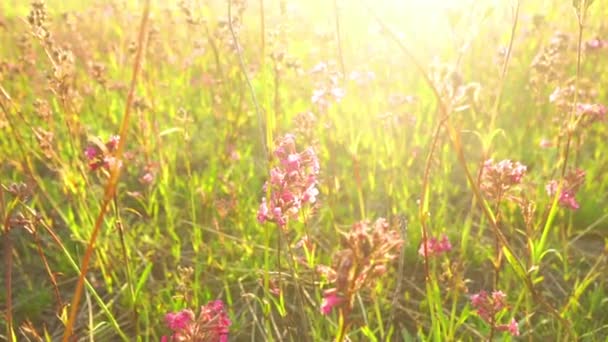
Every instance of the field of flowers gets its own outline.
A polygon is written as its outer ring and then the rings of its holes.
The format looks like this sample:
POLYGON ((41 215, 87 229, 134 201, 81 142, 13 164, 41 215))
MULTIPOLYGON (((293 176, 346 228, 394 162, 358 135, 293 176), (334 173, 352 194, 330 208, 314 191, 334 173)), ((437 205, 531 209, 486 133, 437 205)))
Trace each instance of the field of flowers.
POLYGON ((3 0, 0 11, 0 341, 608 341, 608 31, 606 2, 598 0, 372 0, 65 0, 3 0))

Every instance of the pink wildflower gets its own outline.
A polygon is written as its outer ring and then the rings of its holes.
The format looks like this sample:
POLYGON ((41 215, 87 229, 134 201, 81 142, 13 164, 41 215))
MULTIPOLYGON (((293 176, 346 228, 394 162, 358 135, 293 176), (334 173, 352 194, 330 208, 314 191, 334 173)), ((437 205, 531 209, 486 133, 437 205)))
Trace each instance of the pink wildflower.
POLYGON ((603 48, 608 47, 608 42, 599 38, 593 38, 585 43, 586 50, 594 51, 599 50, 603 48))
POLYGON ((604 105, 600 104, 578 103, 576 114, 580 116, 584 116, 587 120, 588 123, 591 123, 599 121, 603 121, 606 119, 607 109, 604 105))
MULTIPOLYGON (((434 237, 427 239, 426 244, 426 251, 430 257, 439 255, 443 253, 451 251, 452 247, 447 235, 443 234, 441 240, 434 237)), ((425 257, 425 246, 423 242, 418 251, 419 255, 425 257)))
POLYGON ((494 159, 488 159, 484 164, 482 172, 482 175, 480 187, 488 196, 496 198, 503 196, 509 189, 516 185, 521 183, 523 177, 527 170, 526 166, 518 162, 513 162, 510 160, 503 160, 497 163, 492 160, 494 159))
MULTIPOLYGON (((565 176, 561 191, 559 195, 558 202, 560 206, 573 210, 578 210, 580 206, 575 197, 580 187, 584 183, 585 177, 585 171, 578 169, 570 172, 565 176)), ((558 181, 552 179, 545 187, 548 195, 552 197, 556 195, 558 188, 558 181)))
POLYGON ((335 291, 328 291, 324 297, 321 306, 321 312, 323 315, 327 315, 332 311, 335 306, 339 306, 343 301, 344 299, 335 293, 335 291))
POLYGON ((196 317, 192 311, 186 309, 176 313, 168 313, 165 317, 165 321, 168 327, 174 333, 169 337, 163 336, 160 341, 211 341, 228 342, 229 326, 232 324, 226 312, 222 301, 217 300, 209 302, 207 305, 202 306, 198 317, 196 317))
POLYGON ((295 138, 292 134, 286 134, 280 141, 274 152, 275 157, 279 159, 279 165, 270 170, 270 179, 264 186, 264 192, 270 187, 271 195, 270 201, 263 197, 257 213, 257 218, 260 223, 271 221, 276 222, 282 229, 286 226, 288 219, 296 217, 305 203, 315 203, 319 192, 317 188, 317 175, 319 171, 319 162, 314 150, 310 147, 300 152, 296 151, 295 138))
POLYGON ((507 307, 506 300, 506 295, 501 291, 494 291, 490 296, 485 290, 481 290, 479 293, 475 294, 470 297, 471 303, 477 314, 486 322, 491 323, 494 319, 495 315, 499 313, 502 310, 507 307))
POLYGON ((89 170, 94 171, 102 167, 106 169, 110 169, 115 166, 121 167, 122 163, 117 162, 115 158, 111 154, 116 151, 120 137, 117 135, 112 135, 106 143, 105 145, 105 149, 97 145, 91 145, 87 146, 84 152, 86 158, 89 164, 89 170))
POLYGON ((166 314, 165 319, 166 324, 169 329, 174 330, 178 330, 185 329, 190 323, 194 318, 194 314, 191 310, 185 309, 175 313, 170 313, 166 314))

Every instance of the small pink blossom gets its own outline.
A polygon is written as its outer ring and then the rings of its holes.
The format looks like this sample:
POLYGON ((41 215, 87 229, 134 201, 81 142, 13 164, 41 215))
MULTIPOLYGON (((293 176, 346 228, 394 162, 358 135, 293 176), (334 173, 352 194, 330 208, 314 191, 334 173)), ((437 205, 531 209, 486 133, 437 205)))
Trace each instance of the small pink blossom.
POLYGON ((321 306, 321 312, 323 315, 327 315, 332 311, 335 306, 339 306, 343 301, 344 299, 335 293, 335 291, 328 291, 329 293, 324 296, 321 306))
POLYGON ((201 307, 198 317, 197 318, 191 310, 185 309, 176 313, 168 313, 165 317, 165 322, 168 328, 173 332, 170 337, 162 336, 161 341, 171 342, 176 341, 211 341, 228 342, 229 327, 231 322, 226 312, 222 301, 216 300, 209 303, 201 307))
POLYGON ((485 290, 481 290, 479 293, 475 294, 470 297, 471 304, 481 318, 488 323, 494 322, 494 316, 503 310, 503 309, 507 307, 506 299, 506 295, 501 291, 494 291, 490 296, 485 290))
POLYGON ((152 173, 148 172, 141 176, 140 178, 140 182, 142 182, 144 184, 151 184, 154 180, 154 176, 152 173))
POLYGON ((175 313, 167 313, 165 316, 165 322, 168 328, 172 330, 178 330, 185 329, 188 325, 194 318, 194 314, 191 310, 185 309, 175 313))
MULTIPOLYGON (((447 235, 443 234, 441 240, 434 237, 427 239, 426 247, 426 251, 430 257, 441 255, 443 253, 451 251, 452 247, 447 235)), ((425 245, 426 244, 422 243, 418 251, 419 255, 425 257, 425 245)))
MULTIPOLYGON (((577 169, 568 173, 565 177, 562 185, 562 189, 559 195, 558 202, 560 206, 573 210, 579 209, 580 205, 575 197, 578 191, 585 180, 585 170, 577 169)), ((547 194, 552 197, 556 195, 559 184, 557 180, 551 180, 545 187, 547 194)))
POLYGON ((120 138, 118 135, 112 135, 106 143, 105 145, 105 149, 103 149, 99 146, 95 145, 90 145, 85 148, 84 153, 91 171, 94 171, 102 167, 109 170, 116 166, 121 167, 123 162, 117 162, 116 158, 112 155, 117 149, 120 138))
POLYGON ((495 198, 502 198, 508 190, 516 185, 520 184, 527 171, 527 167, 519 162, 513 162, 507 159, 495 163, 493 159, 489 159, 484 162, 480 187, 489 196, 495 198))
POLYGON ((88 146, 85 150, 85 155, 86 157, 89 161, 95 159, 97 156, 98 152, 96 148, 92 146, 88 146))
POLYGON ((520 335, 518 322, 514 319, 513 318, 508 326, 508 331, 514 336, 518 336, 520 335))
POLYGON ((508 332, 513 336, 518 336, 520 335, 518 322, 514 319, 513 318, 509 324, 505 324, 497 325, 496 327, 498 331, 508 332))
POLYGON ((291 134, 287 134, 280 139, 274 152, 274 156, 279 160, 278 165, 270 170, 270 176, 263 188, 265 192, 270 190, 270 199, 262 198, 257 214, 257 218, 260 223, 271 221, 284 228, 289 218, 296 218, 303 205, 316 202, 319 192, 317 188, 317 176, 319 172, 319 164, 318 159, 313 149, 309 147, 300 152, 296 150, 295 137, 291 134))
POLYGON ((607 107, 601 104, 579 103, 577 107, 576 115, 587 117, 587 122, 590 123, 601 121, 605 121, 607 112, 607 107))
POLYGON ((551 140, 546 139, 542 138, 539 144, 539 146, 542 148, 549 148, 553 147, 553 142, 552 144, 551 140))
POLYGON ((608 41, 606 41, 596 37, 590 40, 585 43, 586 50, 593 51, 599 50, 608 47, 608 41))

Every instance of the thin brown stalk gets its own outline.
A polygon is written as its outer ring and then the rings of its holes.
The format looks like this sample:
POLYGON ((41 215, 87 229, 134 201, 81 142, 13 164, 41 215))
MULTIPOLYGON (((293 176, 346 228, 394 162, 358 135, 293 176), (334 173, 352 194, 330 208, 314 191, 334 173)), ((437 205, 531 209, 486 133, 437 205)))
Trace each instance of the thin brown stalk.
POLYGON ((39 255, 42 261, 46 271, 52 284, 54 293, 57 301, 57 308, 60 309, 63 305, 63 301, 60 294, 58 287, 57 281, 55 276, 51 269, 47 259, 42 248, 40 240, 38 233, 34 230, 33 235, 35 244, 39 255))
POLYGON ((334 0, 333 2, 334 12, 334 18, 336 29, 336 36, 338 51, 338 55, 339 57, 341 70, 343 79, 346 77, 345 72, 345 66, 343 52, 341 33, 340 19, 339 15, 339 11, 338 0, 334 0))
MULTIPOLYGON (((262 144, 264 151, 264 159, 267 164, 269 157, 267 142, 264 138, 265 137, 262 118, 262 111, 258 101, 257 96, 254 89, 247 72, 244 59, 239 41, 234 30, 232 19, 232 1, 229 0, 227 5, 228 13, 228 26, 236 48, 240 68, 242 72, 248 87, 255 108, 258 121, 259 130, 262 140, 262 144)), ((271 123, 266 122, 267 127, 271 123)), ((269 145, 272 141, 267 141, 269 145)))
POLYGON ((95 222, 95 225, 82 262, 80 273, 72 301, 69 317, 67 321, 63 337, 63 342, 68 342, 72 335, 74 325, 78 311, 79 302, 81 298, 85 279, 97 237, 101 229, 104 217, 109 205, 113 198, 116 190, 117 182, 121 172, 121 168, 119 165, 123 152, 127 134, 131 109, 134 99, 135 88, 137 81, 137 77, 140 71, 143 52, 143 48, 148 20, 150 7, 150 0, 145 0, 138 38, 138 45, 134 62, 131 82, 127 97, 126 105, 120 129, 120 138, 115 158, 117 161, 111 169, 110 178, 105 188, 104 198, 102 203, 100 212, 95 222))
POLYGON ((577 62, 574 92, 574 98, 566 132, 567 136, 566 143, 563 154, 563 161, 561 173, 562 178, 565 176, 570 153, 570 151, 575 125, 576 127, 576 114, 578 98, 579 80, 580 80, 581 68, 582 38, 587 4, 585 0, 582 0, 580 5, 582 10, 578 11, 577 9, 578 28, 577 55, 577 62))
POLYGON ((259 0, 260 22, 260 33, 261 57, 260 59, 262 67, 264 65, 265 53, 265 19, 264 2, 263 0, 259 0))

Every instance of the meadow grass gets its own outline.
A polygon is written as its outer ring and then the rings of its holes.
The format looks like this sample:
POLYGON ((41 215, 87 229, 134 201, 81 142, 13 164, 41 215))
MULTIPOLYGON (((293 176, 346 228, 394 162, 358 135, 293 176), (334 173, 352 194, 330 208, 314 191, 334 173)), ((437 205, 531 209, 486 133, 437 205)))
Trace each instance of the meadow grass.
POLYGON ((468 341, 491 340, 608 341, 608 231, 607 122, 608 30, 603 22, 608 10, 601 1, 452 1, 433 8, 434 1, 120 1, 7 1, 0 3, 0 209, 2 240, 0 290, 0 339, 12 341, 133 340, 244 341, 468 341))

